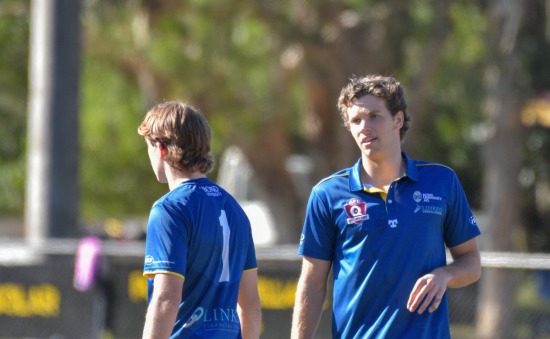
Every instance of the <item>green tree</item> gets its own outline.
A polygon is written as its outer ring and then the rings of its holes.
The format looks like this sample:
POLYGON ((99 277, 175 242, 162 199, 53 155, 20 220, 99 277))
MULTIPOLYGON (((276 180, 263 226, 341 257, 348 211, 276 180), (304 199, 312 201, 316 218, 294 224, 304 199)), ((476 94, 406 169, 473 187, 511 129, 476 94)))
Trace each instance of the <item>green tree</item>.
MULTIPOLYGON (((107 107, 117 107, 115 114, 128 117, 128 124, 135 126, 147 106, 156 101, 177 97, 189 100, 205 111, 215 131, 215 151, 218 156, 226 145, 237 144, 242 148, 255 171, 269 205, 278 219, 284 241, 294 241, 299 231, 305 202, 284 165, 289 154, 299 152, 311 156, 315 165, 310 185, 338 168, 351 164, 359 155, 347 131, 342 127, 335 105, 340 88, 351 75, 376 72, 397 75, 406 83, 415 120, 411 134, 410 150, 413 154, 448 163, 464 174, 469 192, 479 186, 479 179, 469 160, 476 151, 475 141, 468 134, 468 127, 480 117, 475 114, 481 86, 471 69, 479 68, 485 52, 479 33, 484 27, 480 9, 470 4, 417 1, 410 2, 390 1, 344 2, 320 1, 309 4, 291 1, 277 3, 200 1, 187 3, 135 1, 123 3, 98 2, 88 8, 85 22, 87 37, 84 119, 102 127, 116 124, 102 119, 115 119, 112 113, 100 114, 107 107)), ((94 166, 97 150, 90 153, 92 144, 107 153, 100 139, 86 137, 100 132, 84 131, 84 176, 93 182, 102 171, 94 166)), ((108 171, 113 181, 103 199, 136 195, 129 184, 124 192, 118 177, 126 177, 125 171, 108 171)), ((141 149, 125 150, 132 164, 126 163, 135 175, 148 173, 141 149)), ((153 199, 145 193, 131 205, 124 206, 129 214, 146 210, 144 201, 153 199)), ((154 179, 141 179, 141 185, 147 185, 154 179)), ((101 186, 85 184, 85 190, 101 186)), ((92 206, 87 198, 84 194, 85 206, 92 206)), ((142 190, 156 194, 158 190, 142 190)))
MULTIPOLYGON (((279 1, 161 0, 108 1, 84 1, 83 21, 84 39, 81 108, 81 139, 82 215, 87 223, 99 222, 108 217, 145 216, 152 202, 167 189, 152 176, 144 145, 135 131, 145 112, 154 102, 176 98, 190 101, 205 112, 214 130, 214 153, 217 160, 228 145, 240 145, 254 169, 261 191, 277 220, 283 242, 296 242, 302 222, 305 199, 284 167, 289 154, 300 153, 312 157, 314 168, 309 185, 335 170, 351 164, 360 154, 342 125, 335 106, 339 90, 352 74, 379 73, 394 75, 404 82, 414 120, 404 148, 414 157, 450 164, 458 173, 474 208, 488 210, 491 241, 502 242, 490 249, 513 250, 526 247, 511 238, 527 226, 527 249, 547 251, 550 236, 543 226, 550 209, 539 197, 548 185, 550 139, 547 126, 540 122, 522 133, 520 114, 529 98, 543 99, 550 86, 547 2, 540 0, 518 3, 502 0, 491 2, 416 0, 355 0, 279 1), (513 191, 498 191, 503 182, 513 187, 513 191), (517 11, 507 9, 513 3, 517 11)), ((7 47, 0 55, 0 131, 4 137, 0 147, 0 214, 21 215, 24 194, 29 1, 7 0, 0 4, 0 42, 7 47)), ((493 311, 492 316, 504 319, 502 329, 513 322, 493 311)), ((502 302, 502 293, 489 296, 502 302)), ((483 333, 496 336, 494 327, 483 333)), ((487 295, 488 285, 480 293, 487 295)))
POLYGON ((21 215, 24 198, 25 167, 26 123, 27 72, 29 23, 29 5, 27 1, 3 1, 0 5, 0 43, 3 47, 3 51, 0 55, 0 134, 2 138, 0 145, 0 214, 13 217, 21 215))

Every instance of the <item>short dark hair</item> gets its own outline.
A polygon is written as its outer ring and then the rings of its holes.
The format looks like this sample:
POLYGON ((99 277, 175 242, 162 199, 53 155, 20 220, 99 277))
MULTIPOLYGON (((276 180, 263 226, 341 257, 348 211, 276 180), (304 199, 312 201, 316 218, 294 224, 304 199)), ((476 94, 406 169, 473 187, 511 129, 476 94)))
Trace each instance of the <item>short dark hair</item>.
POLYGON ((361 77, 352 77, 347 85, 342 88, 337 104, 344 126, 349 129, 349 121, 348 108, 352 105, 354 100, 362 97, 366 95, 372 95, 376 97, 384 99, 387 107, 392 116, 395 116, 399 111, 403 112, 404 118, 404 123, 400 130, 400 138, 403 139, 409 127, 411 119, 410 115, 407 111, 407 106, 405 98, 403 86, 393 77, 374 74, 361 77))
POLYGON ((138 128, 138 133, 151 143, 160 142, 168 151, 167 161, 169 165, 179 170, 185 170, 193 172, 198 171, 202 173, 207 173, 213 168, 214 162, 211 152, 211 129, 206 119, 200 111, 189 104, 177 101, 170 101, 158 104, 148 111, 143 121, 138 128))

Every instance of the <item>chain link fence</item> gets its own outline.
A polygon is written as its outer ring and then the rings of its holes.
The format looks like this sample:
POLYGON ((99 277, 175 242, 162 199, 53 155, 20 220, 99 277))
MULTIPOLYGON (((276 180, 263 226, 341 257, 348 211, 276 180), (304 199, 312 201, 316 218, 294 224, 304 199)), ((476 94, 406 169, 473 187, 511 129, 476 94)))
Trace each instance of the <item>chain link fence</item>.
MULTIPOLYGON (((75 264, 78 242, 69 240, 57 240, 34 244, 17 241, 0 241, 0 338, 100 338, 104 339, 121 338, 140 338, 147 304, 146 281, 141 275, 143 248, 143 242, 102 241, 100 261, 91 286, 75 285, 75 264)), ((550 254, 503 253, 482 252, 483 271, 490 269, 505 269, 517 280, 517 292, 505 300, 510 312, 513 312, 514 329, 513 338, 537 339, 550 338, 550 254)), ((259 263, 259 289, 261 296, 263 312, 262 338, 289 338, 291 318, 297 281, 300 272, 301 258, 296 255, 296 246, 277 246, 273 247, 259 247, 257 251, 259 263)), ((459 339, 476 338, 476 318, 480 285, 476 283, 465 288, 448 290, 452 338, 459 339)), ((326 302, 317 338, 331 338, 330 300, 326 302)))

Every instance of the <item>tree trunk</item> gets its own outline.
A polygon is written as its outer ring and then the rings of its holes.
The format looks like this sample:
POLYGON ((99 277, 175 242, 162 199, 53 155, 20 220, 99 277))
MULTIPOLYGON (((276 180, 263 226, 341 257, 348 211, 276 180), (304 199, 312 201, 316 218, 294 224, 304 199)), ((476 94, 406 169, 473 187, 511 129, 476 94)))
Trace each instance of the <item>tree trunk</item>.
MULTIPOLYGON (((513 251, 516 247, 514 241, 520 218, 520 204, 517 200, 519 189, 518 176, 522 163, 524 131, 520 122, 520 112, 525 98, 522 83, 522 67, 516 42, 523 11, 522 2, 506 1, 491 2, 489 9, 489 49, 493 54, 485 75, 487 94, 484 110, 486 117, 485 135, 486 141, 483 147, 484 181, 484 209, 488 217, 484 236, 487 240, 486 251, 513 251)), ((514 338, 514 305, 516 286, 516 279, 513 271, 502 269, 485 269, 480 284, 480 293, 478 301, 477 331, 479 338, 514 338)))
POLYGON ((34 0, 32 4, 30 66, 30 92, 29 96, 27 188, 25 217, 26 237, 31 241, 40 241, 47 237, 71 237, 78 234, 79 205, 78 144, 78 110, 80 59, 80 11, 81 5, 79 0, 34 0))
POLYGON ((269 207, 271 213, 277 230, 277 243, 298 243, 302 225, 301 218, 304 206, 301 202, 291 176, 286 167, 286 161, 290 153, 288 142, 284 128, 280 121, 273 121, 271 126, 267 127, 260 138, 254 145, 246 144, 240 145, 255 172, 259 183, 262 188, 262 198, 269 207))

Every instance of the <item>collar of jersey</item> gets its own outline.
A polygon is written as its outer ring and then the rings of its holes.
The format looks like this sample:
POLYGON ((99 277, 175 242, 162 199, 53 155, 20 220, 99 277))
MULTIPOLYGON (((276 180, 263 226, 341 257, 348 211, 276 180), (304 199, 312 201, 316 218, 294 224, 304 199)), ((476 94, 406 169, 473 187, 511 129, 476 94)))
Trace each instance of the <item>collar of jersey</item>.
MULTIPOLYGON (((350 174, 349 187, 350 191, 360 191, 364 189, 360 179, 360 172, 362 163, 362 159, 360 157, 355 164, 350 170, 350 174)), ((415 162, 408 157, 403 151, 402 156, 406 162, 407 166, 405 176, 409 179, 414 181, 418 181, 418 171, 415 162)), ((398 180, 402 178, 396 179, 398 180)))

